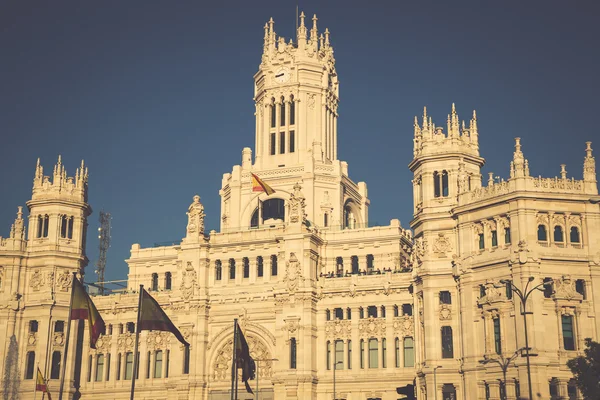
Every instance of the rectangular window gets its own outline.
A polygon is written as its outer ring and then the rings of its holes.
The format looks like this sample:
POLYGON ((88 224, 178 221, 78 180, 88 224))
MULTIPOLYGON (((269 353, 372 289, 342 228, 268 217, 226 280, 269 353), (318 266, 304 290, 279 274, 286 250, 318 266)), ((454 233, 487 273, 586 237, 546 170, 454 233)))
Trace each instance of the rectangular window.
POLYGON ((441 331, 442 341, 442 358, 453 358, 453 341, 452 328, 449 326, 443 326, 441 331))
POLYGON ((512 281, 508 280, 505 285, 506 285, 506 295, 507 299, 512 299, 513 294, 512 293, 512 281))
POLYGON ((510 244, 511 242, 511 237, 510 228, 506 228, 504 229, 505 237, 505 244, 510 244))
POLYGON ((263 275, 263 259, 260 255, 258 258, 257 256, 257 275, 258 277, 262 277, 263 275))
POLYGON ((350 340, 348 340, 347 345, 347 361, 348 369, 352 369, 352 341, 350 340))
POLYGON ((290 342, 290 369, 296 369, 297 365, 296 363, 297 361, 297 350, 296 339, 291 337, 290 342))
POLYGON ((165 378, 167 378, 169 377, 169 373, 170 355, 170 350, 166 350, 166 359, 165 374, 165 378))
POLYGON ((88 360, 88 372, 87 381, 90 382, 91 382, 92 378, 92 371, 93 367, 92 362, 93 364, 93 359, 92 355, 89 355, 88 360))
POLYGON ((295 151, 295 131, 293 130, 292 129, 289 133, 289 151, 290 153, 294 153, 295 151))
POLYGON ((575 284, 576 290, 576 292, 583 296, 583 300, 586 300, 586 293, 585 280, 581 279, 577 279, 579 280, 576 280, 576 286, 575 284))
POLYGON ((103 374, 104 370, 104 355, 99 353, 96 357, 96 372, 95 381, 97 382, 102 381, 103 374))
POLYGON ((368 306, 367 311, 367 317, 370 318, 370 317, 377 318, 377 307, 375 306, 368 306))
POLYGON ((485 234, 481 233, 478 236, 478 242, 479 250, 483 250, 485 248, 484 235, 485 234))
POLYGON ((451 304, 451 293, 448 291, 441 291, 440 290, 439 295, 440 304, 451 304))
POLYGON ((331 368, 331 342, 329 341, 327 341, 326 346, 326 366, 327 370, 330 370, 331 368))
POLYGON ((271 276, 277 276, 278 272, 277 257, 276 255, 272 255, 271 258, 271 276))
POLYGON ((414 345, 414 341, 412 337, 405 337, 404 340, 404 367, 414 367, 415 362, 414 345))
POLYGON ((59 379, 60 377, 60 368, 62 359, 62 355, 60 351, 54 351, 52 354, 50 379, 59 379))
POLYGON ((364 317, 364 310, 361 306, 359 309, 359 319, 363 319, 364 317))
POLYGON ((338 369, 339 370, 344 369, 344 344, 342 340, 336 340, 335 343, 335 363, 334 368, 338 369))
POLYGON ((399 307, 396 305, 394 305, 394 317, 398 317, 399 315, 399 307))
POLYGON ((285 137, 285 132, 280 132, 280 136, 279 151, 280 154, 284 154, 285 152, 285 142, 286 144, 285 137))
POLYGON ((502 354, 501 338, 500 323, 500 319, 496 317, 493 321, 494 338, 495 350, 497 354, 502 354))
POLYGON ((249 260, 248 258, 244 257, 243 260, 243 277, 245 278, 249 278, 250 271, 249 260))
POLYGON ((369 362, 369 368, 378 368, 378 340, 374 338, 370 339, 369 339, 368 343, 369 349, 368 358, 369 356, 368 364, 369 362))
POLYGON ((290 125, 294 125, 295 123, 295 103, 292 98, 292 101, 288 104, 290 104, 290 125))
POLYGON ((496 230, 492 230, 491 233, 492 247, 497 247, 498 245, 498 239, 497 232, 496 230))
POLYGON ((117 362, 117 369, 116 380, 120 380, 121 378, 121 370, 122 356, 119 352, 117 362))
POLYGON ((229 262, 229 279, 231 280, 235 280, 236 272, 236 268, 235 261, 234 259, 230 259, 229 262))
POLYGON ((111 354, 109 352, 106 357, 106 368, 107 372, 106 373, 106 381, 109 381, 110 379, 111 358, 111 354))
POLYGON ((133 366, 134 356, 132 352, 127 352, 125 355, 125 375, 124 379, 127 380, 131 380, 131 379, 133 375, 133 366))
POLYGON ((575 341, 573 327, 573 317, 569 315, 563 315, 562 318, 563 342, 565 350, 575 350, 575 341))
POLYGON ((156 378, 161 378, 162 376, 163 360, 163 351, 159 350, 155 352, 154 369, 154 373, 153 377, 156 378))
POLYGON ((359 350, 360 354, 359 353, 360 359, 360 368, 363 369, 364 369, 364 341, 362 338, 360 341, 360 346, 359 350))
POLYGON ((400 367, 400 340, 399 338, 395 338, 395 367, 398 368, 400 367))
POLYGON ((275 133, 271 133, 270 136, 270 153, 271 155, 275 155, 276 153, 276 135, 275 133))
POLYGON ((190 348, 189 346, 185 346, 184 351, 184 357, 183 374, 189 374, 190 370, 190 348))
POLYGON ((275 105, 271 105, 270 109, 271 115, 271 128, 274 128, 276 125, 276 112, 275 105))
POLYGON ((284 102, 283 101, 280 105, 280 126, 285 126, 285 115, 286 113, 285 109, 286 107, 286 103, 284 102))
POLYGON ((29 323, 29 332, 32 333, 37 333, 38 331, 38 321, 34 320, 31 320, 29 323))
POLYGON ((147 353, 147 357, 146 374, 146 379, 149 379, 151 375, 151 353, 149 350, 147 353))
POLYGON ((412 316, 413 311, 412 306, 411 304, 403 304, 402 307, 402 311, 403 315, 408 316, 412 316))
POLYGON ((341 308, 335 308, 334 311, 335 319, 342 320, 343 318, 343 309, 341 308))
POLYGON ((382 366, 383 368, 387 368, 387 347, 386 340, 384 337, 382 340, 382 366))
POLYGON ((346 311, 346 318, 349 320, 351 320, 352 315, 351 310, 351 308, 347 308, 346 311))
POLYGON ((55 323, 55 327, 54 332, 59 333, 65 332, 64 331, 64 321, 56 321, 55 323))

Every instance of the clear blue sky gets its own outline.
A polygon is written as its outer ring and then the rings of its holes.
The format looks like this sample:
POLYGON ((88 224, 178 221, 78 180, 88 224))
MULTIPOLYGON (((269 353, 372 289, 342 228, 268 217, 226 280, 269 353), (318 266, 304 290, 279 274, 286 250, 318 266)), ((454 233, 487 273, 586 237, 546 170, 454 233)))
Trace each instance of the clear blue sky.
MULTIPOLYGON (((70 176, 83 158, 89 166, 89 200, 95 212, 89 221, 88 255, 90 259, 86 280, 92 281, 97 252, 98 213, 102 208, 113 214, 113 231, 106 279, 126 278, 126 260, 132 242, 148 246, 156 242, 178 240, 184 236, 187 207, 197 192, 206 208, 208 229, 218 229, 221 175, 241 162, 241 148, 254 145, 253 78, 261 58, 264 23, 273 16, 277 34, 290 37, 294 31, 295 2, 275 1, 264 2, 128 1, 82 2, 78 1, 2 1, 0 16, 0 178, 0 234, 7 237, 18 206, 28 201, 37 157, 49 172, 61 153, 70 176)), ((339 158, 348 162, 351 178, 367 182, 371 202, 370 221, 385 224, 398 217, 406 228, 412 216, 411 174, 407 167, 412 157, 412 120, 426 105, 436 124, 443 126, 453 101, 461 118, 467 119, 474 108, 478 113, 481 155, 488 161, 484 169, 506 178, 516 136, 520 136, 533 175, 556 176, 565 162, 569 175, 581 180, 585 141, 592 140, 600 155, 598 127, 600 52, 598 48, 600 7, 597 1, 543 1, 517 2, 299 1, 299 7, 309 16, 317 12, 320 30, 330 29, 340 81, 339 158)))

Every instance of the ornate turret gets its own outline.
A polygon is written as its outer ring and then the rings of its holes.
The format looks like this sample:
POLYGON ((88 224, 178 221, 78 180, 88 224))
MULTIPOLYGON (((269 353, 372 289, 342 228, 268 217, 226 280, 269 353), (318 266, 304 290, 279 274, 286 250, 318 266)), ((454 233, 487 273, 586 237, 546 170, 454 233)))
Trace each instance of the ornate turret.
POLYGON ((54 167, 52 179, 48 176, 44 176, 43 168, 40 164, 40 160, 38 157, 34 178, 32 200, 53 197, 60 197, 69 200, 84 202, 87 200, 88 170, 82 159, 80 168, 76 168, 76 173, 74 177, 68 177, 60 155, 59 154, 57 163, 54 167))
POLYGON ((591 146, 592 142, 588 141, 586 144, 586 155, 584 159, 583 174, 583 179, 586 190, 592 193, 598 193, 596 172, 596 168, 595 159, 592 154, 592 150, 591 146))
POLYGON ((520 138, 516 137, 515 140, 515 150, 513 154, 513 159, 510 165, 510 178, 516 178, 529 176, 529 167, 528 160, 526 160, 522 151, 521 148, 520 138))

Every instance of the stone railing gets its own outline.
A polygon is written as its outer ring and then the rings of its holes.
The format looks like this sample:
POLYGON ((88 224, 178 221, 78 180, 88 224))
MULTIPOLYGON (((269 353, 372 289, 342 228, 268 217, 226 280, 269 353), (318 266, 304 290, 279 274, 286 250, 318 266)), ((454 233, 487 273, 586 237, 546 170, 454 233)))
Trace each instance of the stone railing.
POLYGON ((584 189, 583 181, 577 180, 573 178, 569 179, 564 179, 556 177, 554 178, 542 178, 541 176, 536 178, 532 178, 533 188, 539 191, 557 191, 575 193, 583 193, 584 189))
POLYGON ((471 201, 484 199, 500 195, 505 194, 509 192, 509 181, 502 181, 504 182, 495 183, 486 187, 479 188, 474 190, 470 193, 470 197, 471 201))

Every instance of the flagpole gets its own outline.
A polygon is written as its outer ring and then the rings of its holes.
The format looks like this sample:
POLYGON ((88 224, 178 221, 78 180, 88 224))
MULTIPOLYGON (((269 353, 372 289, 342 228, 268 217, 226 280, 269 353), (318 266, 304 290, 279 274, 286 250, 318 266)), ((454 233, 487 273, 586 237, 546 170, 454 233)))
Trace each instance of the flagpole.
MULTIPOLYGON (((232 371, 231 394, 231 400, 236 400, 236 398, 234 397, 235 383, 237 380, 237 368, 236 364, 237 362, 236 355, 237 333, 237 318, 235 318, 234 321, 234 333, 233 344, 232 371)), ((237 392, 235 396, 238 397, 237 396, 237 392)))
POLYGON ((143 286, 144 285, 140 284, 139 294, 138 309, 137 321, 136 326, 136 333, 134 351, 134 360, 132 380, 130 400, 134 400, 135 381, 138 373, 138 347, 140 328, 140 322, 142 307, 142 296, 143 286))
POLYGON ((59 390, 59 396, 58 400, 62 400, 63 391, 66 372, 67 356, 69 347, 70 338, 71 322, 71 315, 74 293, 74 288, 76 276, 76 272, 73 272, 72 281, 70 303, 69 301, 68 319, 65 344, 65 347, 63 359, 63 363, 61 367, 61 378, 59 390))

